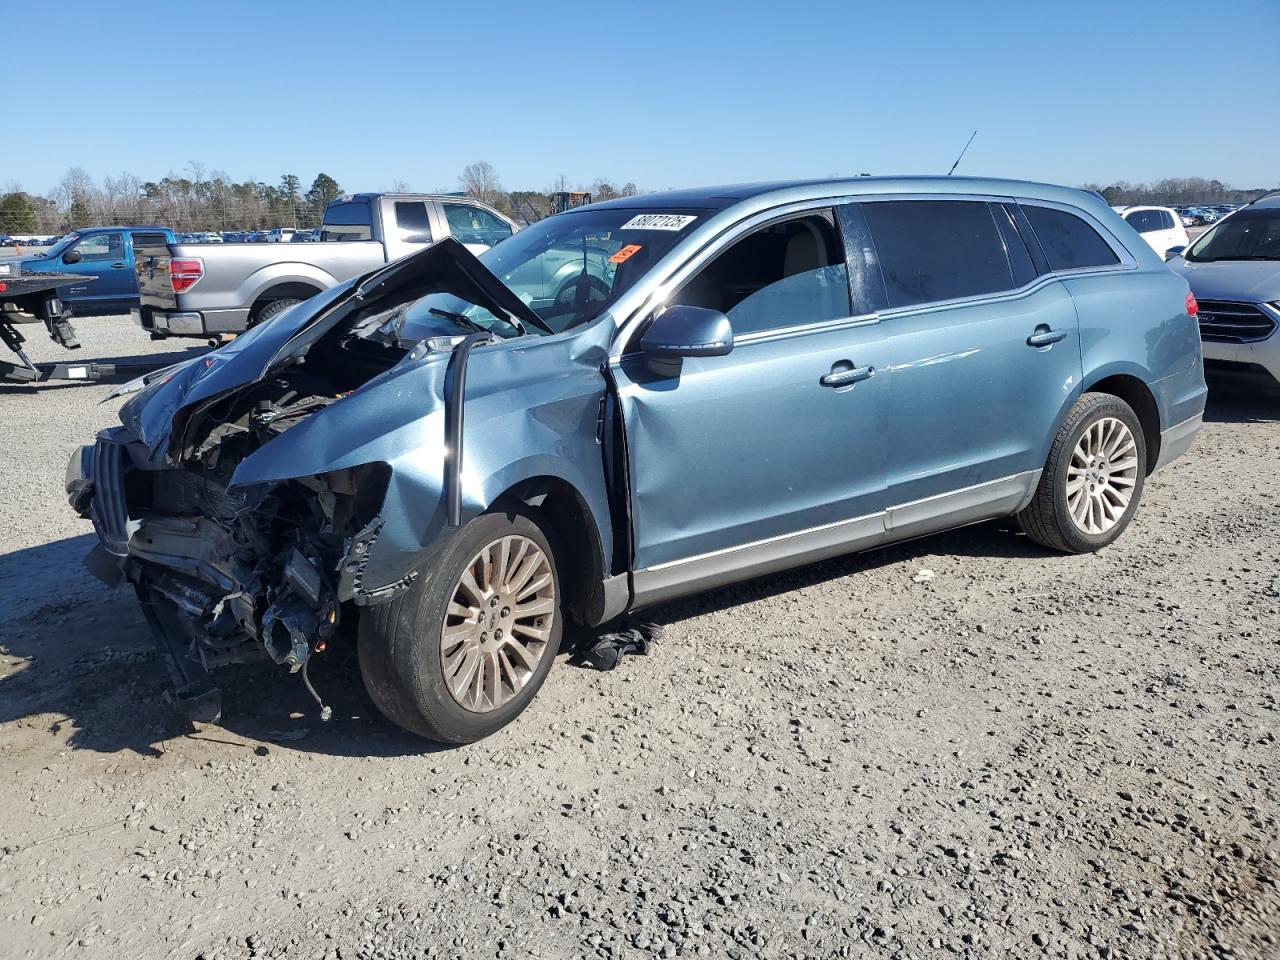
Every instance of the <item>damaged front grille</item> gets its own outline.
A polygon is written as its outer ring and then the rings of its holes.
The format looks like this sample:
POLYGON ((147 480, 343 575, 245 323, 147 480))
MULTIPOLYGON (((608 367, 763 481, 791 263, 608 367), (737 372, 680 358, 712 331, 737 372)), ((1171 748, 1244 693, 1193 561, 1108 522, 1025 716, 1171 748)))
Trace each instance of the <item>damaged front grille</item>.
POLYGON ((94 488, 92 518, 96 533, 106 549, 116 556, 127 555, 130 530, 130 525, 124 487, 124 466, 127 456, 123 445, 104 438, 99 438, 96 444, 93 477, 94 488))

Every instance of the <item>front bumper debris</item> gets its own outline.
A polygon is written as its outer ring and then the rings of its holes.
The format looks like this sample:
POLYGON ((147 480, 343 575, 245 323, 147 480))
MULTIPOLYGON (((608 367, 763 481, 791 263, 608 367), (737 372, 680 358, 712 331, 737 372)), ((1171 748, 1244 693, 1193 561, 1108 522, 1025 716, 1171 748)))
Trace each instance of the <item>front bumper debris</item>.
POLYGON ((305 671, 310 657, 324 649, 341 624, 343 602, 356 599, 363 562, 381 524, 359 516, 316 477, 250 488, 225 488, 213 477, 153 460, 146 448, 122 426, 102 431, 94 445, 78 449, 67 464, 66 491, 73 509, 93 522, 99 541, 85 562, 93 574, 113 587, 127 580, 136 590, 157 646, 166 659, 174 686, 173 703, 192 720, 213 721, 220 715, 220 695, 208 671, 221 664, 268 659, 292 672, 305 671))

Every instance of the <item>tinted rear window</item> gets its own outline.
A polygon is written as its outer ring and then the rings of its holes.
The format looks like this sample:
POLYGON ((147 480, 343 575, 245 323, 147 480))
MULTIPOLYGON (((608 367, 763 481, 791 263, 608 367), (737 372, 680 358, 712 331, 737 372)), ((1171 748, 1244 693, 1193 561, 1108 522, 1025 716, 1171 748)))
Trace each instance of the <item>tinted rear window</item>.
POLYGON ((326 208, 321 233, 321 240, 331 241, 344 240, 372 240, 372 224, 371 211, 368 203, 364 201, 347 202, 331 204, 326 208))
POLYGON ((1023 208, 1034 229, 1052 270, 1063 270, 1115 265, 1120 260, 1106 241, 1081 217, 1061 210, 1024 203, 1023 208))
POLYGON ((1012 289, 1015 285, 1002 238, 987 204, 979 201, 946 201, 910 200, 864 203, 864 213, 874 239, 890 308, 976 296, 1012 289))

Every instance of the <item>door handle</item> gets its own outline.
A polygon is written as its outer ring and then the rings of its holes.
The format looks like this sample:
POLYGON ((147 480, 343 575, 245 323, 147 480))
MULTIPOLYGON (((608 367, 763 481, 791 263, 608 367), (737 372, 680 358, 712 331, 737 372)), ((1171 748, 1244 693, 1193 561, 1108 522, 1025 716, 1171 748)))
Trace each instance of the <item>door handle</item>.
POLYGON ((872 377, 875 371, 872 366, 854 367, 848 361, 840 361, 832 367, 831 372, 820 378, 821 385, 831 387, 840 387, 849 386, 872 377))
POLYGON ((1066 338, 1068 332, 1059 330, 1053 330, 1045 325, 1039 325, 1033 334, 1027 338, 1026 343, 1030 346, 1038 348, 1050 346, 1066 338))
POLYGON ((126 266, 126 264, 122 262, 117 262, 111 264, 112 269, 124 269, 126 266))

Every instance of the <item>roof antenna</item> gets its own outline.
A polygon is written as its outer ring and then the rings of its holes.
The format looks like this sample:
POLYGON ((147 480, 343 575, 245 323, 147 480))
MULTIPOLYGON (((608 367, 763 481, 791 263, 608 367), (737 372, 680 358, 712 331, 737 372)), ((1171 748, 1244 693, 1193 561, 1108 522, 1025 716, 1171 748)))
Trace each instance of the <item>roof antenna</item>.
POLYGON ((976 136, 978 131, 975 129, 959 155, 948 172, 947 176, 951 175, 957 167, 973 140, 976 136))

